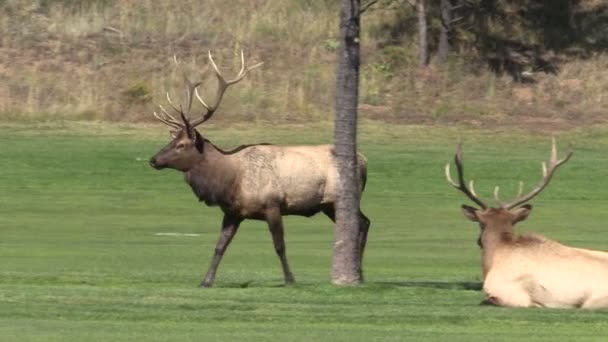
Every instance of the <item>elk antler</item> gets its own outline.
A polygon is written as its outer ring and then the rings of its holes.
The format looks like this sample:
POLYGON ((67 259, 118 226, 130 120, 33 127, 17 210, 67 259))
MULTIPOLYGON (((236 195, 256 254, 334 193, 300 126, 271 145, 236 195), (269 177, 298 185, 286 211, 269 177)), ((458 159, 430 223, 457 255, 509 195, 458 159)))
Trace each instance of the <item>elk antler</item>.
MULTIPOLYGON (((180 128, 189 127, 193 128, 208 120, 213 114, 218 107, 223 97, 224 92, 229 86, 242 80, 249 71, 261 66, 263 62, 254 65, 249 67, 245 67, 244 53, 241 50, 241 68, 237 76, 233 80, 226 81, 221 74, 210 53, 208 55, 218 80, 218 89, 216 93, 216 99, 214 105, 210 106, 205 103, 199 95, 197 89, 201 82, 192 82, 184 71, 183 76, 187 86, 186 97, 186 111, 182 105, 176 106, 171 99, 168 91, 166 97, 169 104, 174 111, 180 115, 181 121, 177 119, 170 114, 160 105, 161 113, 154 112, 154 116, 163 123, 175 128, 180 128), (201 113, 201 118, 191 121, 190 115, 192 107, 192 101, 195 96, 198 99, 207 111, 204 115, 201 113)), ((180 65, 179 64, 175 55, 173 59, 176 66, 180 65)))
POLYGON ((190 124, 194 127, 208 120, 213 114, 219 105, 223 97, 224 92, 229 86, 239 82, 246 76, 248 72, 261 66, 264 62, 261 62, 249 67, 245 66, 244 52, 241 49, 241 68, 237 76, 231 80, 225 80, 214 61, 210 51, 209 50, 208 56, 209 60, 213 67, 218 81, 218 88, 216 92, 216 97, 213 105, 209 106, 199 95, 195 86, 194 90, 194 94, 201 104, 206 108, 207 112, 200 118, 194 121, 190 124))
POLYGON ((448 182, 457 189, 461 191, 474 202, 479 205, 482 209, 486 209, 487 205, 480 199, 475 192, 473 180, 471 180, 469 184, 469 188, 467 188, 465 180, 464 180, 462 143, 459 143, 457 149, 455 156, 455 163, 457 167, 458 176, 459 182, 458 184, 452 180, 450 170, 450 163, 447 163, 445 169, 445 174, 448 182))
POLYGON ((555 137, 552 137, 552 146, 548 170, 546 163, 542 161, 542 169, 543 177, 540 183, 531 191, 522 197, 523 182, 520 182, 518 194, 513 201, 506 203, 501 201, 498 195, 499 187, 497 186, 494 191, 495 199, 500 203, 503 208, 511 209, 527 202, 543 191, 546 186, 548 185, 554 174, 557 168, 565 163, 570 159, 574 152, 570 149, 565 158, 558 160, 557 157, 556 141, 555 137))

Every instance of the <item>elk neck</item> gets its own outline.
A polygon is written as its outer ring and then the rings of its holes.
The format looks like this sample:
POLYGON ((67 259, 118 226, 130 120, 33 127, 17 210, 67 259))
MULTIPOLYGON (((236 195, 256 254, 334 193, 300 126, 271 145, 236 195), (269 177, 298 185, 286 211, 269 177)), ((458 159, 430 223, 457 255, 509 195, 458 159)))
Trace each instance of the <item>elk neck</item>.
POLYGON ((209 206, 219 205, 224 209, 228 207, 234 202, 235 194, 237 187, 237 175, 238 171, 231 157, 205 139, 202 152, 193 164, 192 168, 184 172, 185 181, 190 185, 195 195, 199 200, 209 206))
POLYGON ((510 246, 516 241, 512 226, 509 227, 501 227, 497 229, 496 227, 491 228, 487 228, 482 233, 480 238, 482 247, 482 265, 484 278, 489 271, 493 264, 495 253, 501 248, 510 246))

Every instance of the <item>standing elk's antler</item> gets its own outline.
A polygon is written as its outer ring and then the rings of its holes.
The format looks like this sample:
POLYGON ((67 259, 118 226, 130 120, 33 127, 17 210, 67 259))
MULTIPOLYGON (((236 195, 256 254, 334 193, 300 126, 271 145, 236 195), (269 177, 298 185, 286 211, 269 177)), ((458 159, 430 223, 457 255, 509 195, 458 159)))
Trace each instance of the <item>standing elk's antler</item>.
POLYGON ((552 146, 548 170, 546 163, 542 161, 542 169, 543 177, 541 181, 534 189, 524 196, 522 196, 523 188, 523 182, 520 182, 518 194, 513 201, 506 203, 501 201, 498 195, 499 187, 497 186, 494 191, 494 198, 500 203, 503 208, 511 209, 527 202, 544 190, 549 183, 558 167, 562 165, 568 161, 574 153, 570 147, 570 149, 565 158, 558 160, 557 157, 556 141, 555 137, 552 137, 552 146))
MULTIPOLYGON (((224 93, 229 86, 239 82, 246 76, 248 72, 262 65, 262 62, 246 68, 243 50, 241 50, 241 68, 238 74, 234 79, 226 81, 219 70, 212 57, 211 52, 208 53, 209 60, 213 67, 218 81, 218 88, 216 92, 216 98, 214 104, 210 107, 200 96, 197 89, 203 82, 192 82, 184 71, 183 77, 187 84, 186 99, 186 112, 182 105, 176 106, 170 98, 169 91, 166 95, 167 101, 174 111, 180 115, 181 121, 177 119, 170 114, 160 105, 161 113, 154 112, 154 116, 159 120, 169 126, 176 128, 193 128, 201 124, 209 119, 217 109, 223 97, 224 93), (195 96, 207 111, 204 115, 201 112, 201 117, 195 120, 191 121, 191 117, 192 101, 195 96)), ((175 55, 173 59, 176 66, 180 65, 179 64, 175 55)))
POLYGON ((459 182, 458 184, 452 180, 450 172, 450 163, 447 163, 445 169, 445 174, 448 182, 457 189, 463 192, 469 198, 483 209, 487 209, 487 205, 479 198, 475 192, 474 187, 474 183, 472 179, 469 184, 469 188, 467 188, 466 183, 464 179, 462 143, 459 143, 455 157, 455 163, 457 167, 458 176, 459 182))
POLYGON ((264 62, 261 62, 249 67, 245 67, 245 61, 243 52, 241 49, 241 68, 237 76, 231 80, 225 80, 213 59, 210 50, 208 56, 209 60, 213 67, 218 81, 218 88, 216 92, 216 97, 213 105, 209 106, 199 95, 195 86, 194 90, 194 94, 199 101, 208 112, 200 118, 191 123, 193 127, 201 124, 209 119, 213 114, 219 105, 223 97, 224 92, 229 86, 239 82, 246 76, 248 72, 261 66, 264 62))

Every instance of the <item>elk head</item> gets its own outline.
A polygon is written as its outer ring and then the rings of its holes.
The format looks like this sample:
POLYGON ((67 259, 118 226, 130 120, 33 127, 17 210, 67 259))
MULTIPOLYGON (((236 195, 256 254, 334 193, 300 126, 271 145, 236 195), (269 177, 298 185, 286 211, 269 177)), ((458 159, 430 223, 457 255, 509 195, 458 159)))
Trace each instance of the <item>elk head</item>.
MULTIPOLYGON (((170 114, 163 106, 159 104, 160 112, 154 112, 154 116, 162 122, 172 128, 171 133, 173 140, 151 158, 149 162, 151 166, 157 169, 172 168, 182 171, 187 171, 192 167, 196 157, 203 153, 205 141, 195 127, 210 119, 218 107, 227 88, 243 79, 249 71, 261 66, 262 62, 249 67, 245 66, 244 54, 241 50, 241 68, 235 79, 225 80, 214 61, 209 51, 208 57, 218 81, 218 88, 216 92, 215 100, 212 105, 208 105, 199 95, 198 88, 202 82, 192 82, 184 72, 183 76, 187 86, 186 110, 183 105, 176 106, 171 99, 168 92, 166 96, 168 102, 175 113, 179 114, 179 120, 170 114), (195 119, 191 118, 192 104, 194 97, 200 102, 206 112, 202 113, 195 119)), ((174 61, 177 66, 177 60, 174 56, 174 61)))
POLYGON ((499 207, 490 207, 485 204, 475 192, 473 180, 470 180, 468 188, 464 178, 462 144, 459 144, 455 156, 455 162, 458 174, 458 183, 452 180, 450 172, 450 164, 448 163, 445 168, 446 177, 449 183, 457 189, 461 191, 470 199, 478 205, 480 209, 462 204, 463 214, 472 221, 480 223, 481 232, 478 241, 479 246, 483 249, 483 242, 488 235, 496 236, 500 236, 513 233, 513 226, 517 223, 526 219, 530 213, 532 208, 531 204, 525 204, 546 188, 552 178, 557 168, 567 162, 574 152, 569 151, 565 158, 558 160, 555 138, 552 138, 552 144, 551 154, 548 169, 545 162, 542 162, 542 179, 538 185, 526 195, 522 195, 523 191, 523 182, 519 182, 519 190, 515 199, 509 202, 503 202, 499 196, 499 188, 497 185, 494 190, 494 198, 499 203, 499 207))

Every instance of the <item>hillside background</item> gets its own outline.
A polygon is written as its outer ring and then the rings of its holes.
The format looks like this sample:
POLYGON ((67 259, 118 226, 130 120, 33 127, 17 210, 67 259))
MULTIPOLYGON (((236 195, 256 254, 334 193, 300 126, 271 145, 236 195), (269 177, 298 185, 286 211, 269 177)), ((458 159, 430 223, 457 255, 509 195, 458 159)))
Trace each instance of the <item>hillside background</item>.
MULTIPOLYGON (((166 90, 176 99, 185 93, 179 72, 172 63, 174 54, 192 77, 207 80, 201 88, 204 97, 214 96, 215 82, 207 67, 207 51, 211 50, 225 75, 233 75, 239 66, 238 53, 242 48, 250 64, 263 61, 264 65, 228 91, 214 122, 292 122, 329 121, 333 119, 335 62, 338 45, 338 0, 191 0, 169 1, 67 0, 0 0, 0 120, 96 120, 151 121, 156 104, 164 104, 166 90)), ((365 119, 408 124, 446 124, 456 122, 474 126, 522 125, 564 128, 606 122, 608 117, 603 113, 608 104, 608 1, 586 0, 453 1, 455 23, 450 35, 451 47, 447 61, 441 64, 435 56, 441 23, 437 0, 428 3, 430 65, 420 68, 418 58, 418 42, 415 7, 407 1, 381 0, 363 15, 361 115, 365 119)))

